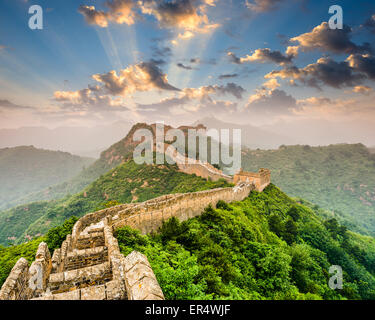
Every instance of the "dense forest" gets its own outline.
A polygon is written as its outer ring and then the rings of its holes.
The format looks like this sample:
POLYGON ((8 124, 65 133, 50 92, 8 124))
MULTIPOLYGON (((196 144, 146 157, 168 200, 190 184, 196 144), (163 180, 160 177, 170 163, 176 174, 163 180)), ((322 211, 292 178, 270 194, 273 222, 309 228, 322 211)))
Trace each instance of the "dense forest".
POLYGON ((276 150, 243 150, 242 164, 245 170, 255 171, 260 167, 270 168, 272 175, 272 181, 290 196, 300 197, 324 208, 334 211, 335 217, 351 229, 369 235, 375 236, 375 154, 369 152, 368 148, 361 144, 340 144, 321 147, 299 146, 282 146, 276 150))

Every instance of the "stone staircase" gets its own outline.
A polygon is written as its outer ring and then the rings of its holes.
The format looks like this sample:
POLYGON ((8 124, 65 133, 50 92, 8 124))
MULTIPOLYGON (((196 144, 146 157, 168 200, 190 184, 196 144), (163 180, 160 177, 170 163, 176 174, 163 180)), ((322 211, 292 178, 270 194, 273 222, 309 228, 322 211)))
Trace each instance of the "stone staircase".
POLYGON ((19 259, 0 290, 0 300, 149 300, 163 300, 164 296, 149 262, 146 256, 138 252, 134 251, 125 257, 121 254, 117 240, 112 233, 119 228, 126 226, 139 230, 145 234, 153 231, 157 233, 163 222, 173 216, 183 221, 201 214, 208 205, 215 207, 219 199, 227 202, 241 201, 248 196, 251 191, 255 189, 255 185, 247 182, 239 182, 235 187, 219 188, 191 193, 166 195, 140 203, 124 204, 87 214, 78 220, 73 227, 72 234, 68 235, 62 244, 61 248, 56 249, 51 257, 47 244, 43 242, 39 245, 34 262, 29 266, 27 260, 23 258, 19 259))
POLYGON ((104 219, 97 223, 91 224, 77 234, 68 235, 60 248, 55 250, 51 259, 47 244, 42 242, 39 246, 35 261, 29 268, 26 260, 21 258, 14 267, 0 292, 0 300, 126 300, 141 299, 163 300, 164 296, 146 256, 134 251, 126 257, 121 254, 111 226, 107 224, 110 219, 104 219))

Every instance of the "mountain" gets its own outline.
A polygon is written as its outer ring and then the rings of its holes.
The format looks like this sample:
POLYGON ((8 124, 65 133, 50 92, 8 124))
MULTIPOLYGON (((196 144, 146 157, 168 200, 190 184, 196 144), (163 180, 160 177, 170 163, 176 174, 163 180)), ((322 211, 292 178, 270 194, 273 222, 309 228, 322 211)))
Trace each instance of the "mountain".
POLYGON ((87 213, 120 203, 141 202, 165 194, 209 189, 228 185, 225 181, 211 182, 194 175, 190 175, 179 172, 176 165, 137 165, 134 161, 129 160, 111 170, 99 178, 82 191, 76 194, 58 200, 42 201, 22 205, 0 213, 0 244, 4 245, 23 242, 43 234, 51 228, 62 223, 71 216, 80 217, 87 213))
MULTIPOLYGON (((135 146, 141 141, 134 141, 133 136, 136 131, 140 129, 147 129, 154 133, 155 128, 155 124, 151 125, 144 123, 138 123, 132 127, 125 137, 112 145, 100 154, 100 158, 91 165, 83 170, 75 177, 62 183, 50 187, 44 190, 28 195, 20 200, 17 204, 28 203, 36 201, 59 199, 69 195, 77 193, 101 176, 118 165, 132 159, 135 146)), ((191 127, 183 126, 185 127, 179 127, 185 131, 191 127)), ((173 127, 165 126, 165 132, 166 132, 173 127)))
POLYGON ((245 170, 255 170, 260 167, 270 168, 272 175, 272 181, 290 195, 296 197, 300 197, 324 208, 334 211, 334 215, 343 223, 354 230, 375 236, 375 155, 370 153, 368 149, 362 144, 339 144, 321 147, 311 147, 307 145, 283 146, 275 150, 253 150, 243 149, 242 165, 245 170))
POLYGON ((262 128, 249 125, 240 125, 231 123, 223 122, 215 118, 205 118, 197 122, 193 125, 202 124, 209 129, 218 129, 216 130, 225 129, 241 129, 241 135, 242 145, 252 148, 256 149, 257 148, 266 149, 277 148, 283 144, 295 144, 299 143, 298 139, 291 138, 285 135, 281 135, 262 129, 262 128))
POLYGON ((0 149, 0 174, 1 178, 0 191, 0 209, 4 209, 21 198, 28 194, 42 190, 47 187, 64 181, 76 175, 83 169, 92 163, 93 159, 76 156, 66 152, 53 151, 38 149, 33 146, 20 146, 20 147, 0 149))
MULTIPOLYGON (((181 222, 174 218, 168 220, 156 234, 143 235, 127 226, 115 232, 122 254, 127 255, 134 249, 146 255, 167 300, 206 299, 232 300, 237 299, 313 300, 318 299, 332 300, 345 299, 375 299, 375 239, 349 231, 334 219, 323 219, 324 210, 305 206, 289 197, 274 185, 270 185, 261 193, 253 192, 242 201, 228 204, 220 200, 215 208, 207 207, 200 216, 181 222), (338 271, 330 272, 332 265, 340 265, 343 271, 343 289, 333 291, 329 286, 329 278, 338 271)), ((26 257, 32 261, 39 243, 44 240, 51 249, 60 246, 66 235, 70 233, 76 219, 72 217, 61 225, 52 229, 44 236, 23 244, 6 248, 0 248, 0 285, 4 282, 14 264, 21 256, 26 257)), ((142 167, 139 177, 144 178, 146 172, 142 167)), ((184 181, 180 178, 167 181, 184 181)))
POLYGON ((110 145, 124 137, 131 127, 133 123, 120 121, 109 125, 96 126, 91 128, 87 127, 59 127, 54 129, 50 129, 45 127, 23 127, 16 129, 0 129, 0 148, 9 147, 13 147, 23 145, 33 145, 38 148, 65 151, 87 157, 92 157, 97 158, 101 152, 110 145))

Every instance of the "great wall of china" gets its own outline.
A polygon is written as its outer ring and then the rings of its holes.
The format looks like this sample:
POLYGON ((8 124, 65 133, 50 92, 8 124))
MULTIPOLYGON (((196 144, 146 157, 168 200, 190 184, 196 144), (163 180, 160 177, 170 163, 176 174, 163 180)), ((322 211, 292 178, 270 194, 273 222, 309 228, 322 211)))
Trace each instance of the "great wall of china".
POLYGON ((240 201, 246 198, 253 189, 260 192, 270 183, 270 171, 262 168, 258 173, 238 172, 233 178, 224 174, 209 164, 190 160, 173 151, 170 156, 176 159, 179 170, 191 174, 195 174, 207 179, 217 180, 221 178, 234 183, 235 187, 220 188, 183 194, 174 194, 166 195, 140 203, 124 204, 85 215, 76 222, 70 235, 68 235, 60 248, 55 250, 51 258, 47 243, 41 242, 36 253, 36 258, 30 267, 26 259, 20 258, 0 290, 0 300, 119 300, 123 299, 134 300, 163 300, 164 296, 148 260, 146 256, 135 251, 125 257, 120 252, 119 245, 113 233, 124 225, 139 230, 144 234, 159 230, 163 222, 172 217, 176 217, 182 221, 195 217, 201 214, 208 205, 215 207, 219 199, 227 202, 240 201))

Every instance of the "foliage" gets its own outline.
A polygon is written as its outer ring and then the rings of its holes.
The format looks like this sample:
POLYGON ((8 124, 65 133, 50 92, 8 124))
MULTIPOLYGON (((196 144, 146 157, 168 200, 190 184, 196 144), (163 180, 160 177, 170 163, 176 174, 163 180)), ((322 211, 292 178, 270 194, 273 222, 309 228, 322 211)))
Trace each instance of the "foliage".
POLYGON ((189 175, 178 171, 176 165, 139 165, 132 161, 128 161, 103 175, 80 193, 59 200, 43 201, 20 206, 1 213, 0 218, 0 244, 7 245, 13 239, 12 244, 17 244, 34 237, 44 234, 50 229, 60 225, 67 219, 73 216, 80 217, 88 213, 121 203, 140 202, 166 194, 175 193, 182 193, 229 186, 224 180, 213 182, 194 175, 189 175))
POLYGON ((78 218, 74 216, 69 219, 65 221, 62 225, 51 229, 47 232, 46 237, 46 242, 51 253, 52 254, 55 249, 60 248, 63 242, 68 234, 71 234, 73 227, 78 218))
POLYGON ((335 221, 321 219, 316 212, 288 197, 272 184, 261 193, 253 192, 244 201, 228 204, 220 201, 215 209, 210 206, 198 217, 182 222, 173 217, 163 224, 159 233, 144 236, 128 227, 121 228, 116 233, 121 252, 126 255, 135 250, 146 254, 167 299, 334 299, 375 299, 375 275, 374 271, 375 259, 375 239, 352 233, 335 221), (335 290, 328 288, 329 267, 334 264, 341 265, 344 271, 344 290, 335 290))

